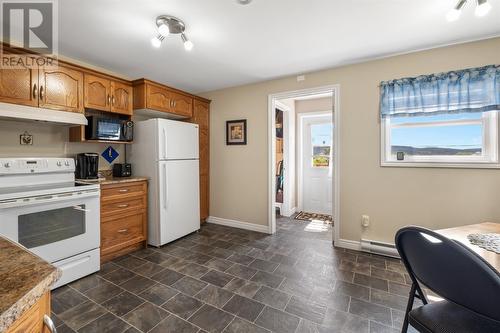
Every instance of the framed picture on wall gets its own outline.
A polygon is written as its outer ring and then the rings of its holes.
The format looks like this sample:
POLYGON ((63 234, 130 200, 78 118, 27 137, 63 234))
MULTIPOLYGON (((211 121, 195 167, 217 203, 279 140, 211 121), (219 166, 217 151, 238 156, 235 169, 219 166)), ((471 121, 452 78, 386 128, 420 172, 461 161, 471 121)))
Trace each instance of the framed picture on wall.
POLYGON ((242 120, 236 120, 226 121, 226 145, 247 145, 247 130, 246 119, 242 120))

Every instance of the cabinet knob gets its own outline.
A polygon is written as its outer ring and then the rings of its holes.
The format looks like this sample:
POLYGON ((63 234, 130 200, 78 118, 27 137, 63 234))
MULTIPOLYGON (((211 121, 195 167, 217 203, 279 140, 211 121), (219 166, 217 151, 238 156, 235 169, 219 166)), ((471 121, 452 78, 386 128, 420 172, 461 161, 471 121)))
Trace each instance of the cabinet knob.
POLYGON ((39 96, 40 94, 40 99, 43 100, 44 96, 44 91, 43 86, 40 86, 40 91, 39 96))
POLYGON ((108 93, 107 100, 107 104, 110 105, 111 103, 111 97, 108 93))
POLYGON ((38 91, 37 84, 34 84, 33 89, 33 98, 36 99, 38 95, 38 91))
POLYGON ((111 101, 112 105, 116 104, 115 103, 115 98, 113 95, 111 101))

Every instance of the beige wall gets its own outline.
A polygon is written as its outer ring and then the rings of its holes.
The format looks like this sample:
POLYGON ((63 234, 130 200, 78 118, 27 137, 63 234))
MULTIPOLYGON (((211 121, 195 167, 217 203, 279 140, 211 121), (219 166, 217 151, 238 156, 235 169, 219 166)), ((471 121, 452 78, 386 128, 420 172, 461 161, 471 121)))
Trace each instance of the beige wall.
POLYGON ((489 220, 500 222, 500 171, 479 169, 397 168, 380 167, 379 120, 379 82, 385 80, 485 65, 499 62, 500 38, 452 46, 332 69, 308 74, 305 81, 298 82, 292 77, 206 93, 205 96, 213 100, 211 108, 211 199, 210 214, 213 216, 264 225, 268 224, 268 173, 267 103, 269 94, 333 84, 340 84, 340 129, 341 133, 340 154, 340 203, 341 215, 340 238, 358 241, 362 235, 360 220, 362 213, 371 216, 371 226, 363 236, 371 239, 392 242, 395 231, 400 227, 409 224, 416 224, 432 228, 450 227, 489 220), (248 146, 225 146, 225 120, 248 118, 248 146))

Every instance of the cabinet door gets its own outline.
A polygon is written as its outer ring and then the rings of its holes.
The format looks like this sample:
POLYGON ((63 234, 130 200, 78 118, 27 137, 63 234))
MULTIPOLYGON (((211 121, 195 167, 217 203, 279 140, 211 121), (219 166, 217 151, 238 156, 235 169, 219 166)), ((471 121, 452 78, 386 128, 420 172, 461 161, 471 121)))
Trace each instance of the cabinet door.
POLYGON ((172 100, 171 93, 167 89, 147 84, 146 87, 146 108, 156 110, 167 112, 172 112, 171 108, 171 104, 172 100))
POLYGON ((84 74, 84 107, 94 109, 105 111, 110 111, 111 105, 111 81, 107 79, 92 75, 88 74, 84 74))
POLYGON ((180 116, 188 118, 192 117, 193 113, 193 98, 188 96, 173 92, 171 93, 172 101, 172 112, 180 116))
POLYGON ((0 102, 12 103, 33 106, 38 106, 38 70, 26 68, 24 69, 0 69, 0 102))
POLYGON ((209 176, 207 175, 200 175, 200 218, 203 224, 209 215, 209 176))
POLYGON ((204 175, 208 175, 209 173, 209 132, 207 128, 204 128, 206 129, 200 127, 199 134, 199 152, 200 170, 200 174, 204 175))
POLYGON ((132 111, 133 105, 132 106, 133 99, 132 101, 133 90, 132 86, 128 85, 118 82, 112 82, 111 85, 112 94, 111 95, 111 111, 117 113, 129 115, 132 115, 132 111))
POLYGON ((193 116, 192 121, 200 126, 200 129, 204 129, 204 128, 208 129, 209 125, 209 104, 205 102, 194 100, 193 109, 193 116))
POLYGON ((84 112, 83 93, 83 73, 60 64, 57 69, 39 69, 39 106, 63 111, 76 112, 84 112))

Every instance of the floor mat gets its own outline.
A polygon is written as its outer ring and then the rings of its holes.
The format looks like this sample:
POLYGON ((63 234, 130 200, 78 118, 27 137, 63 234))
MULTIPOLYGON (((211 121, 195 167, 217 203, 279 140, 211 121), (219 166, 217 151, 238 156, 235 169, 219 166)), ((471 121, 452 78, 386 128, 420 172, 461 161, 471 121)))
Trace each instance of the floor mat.
POLYGON ((332 224, 333 226, 333 219, 331 215, 312 213, 310 213, 301 211, 301 212, 296 215, 295 218, 297 220, 307 221, 311 221, 316 220, 321 221, 324 223, 332 224))

